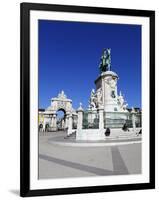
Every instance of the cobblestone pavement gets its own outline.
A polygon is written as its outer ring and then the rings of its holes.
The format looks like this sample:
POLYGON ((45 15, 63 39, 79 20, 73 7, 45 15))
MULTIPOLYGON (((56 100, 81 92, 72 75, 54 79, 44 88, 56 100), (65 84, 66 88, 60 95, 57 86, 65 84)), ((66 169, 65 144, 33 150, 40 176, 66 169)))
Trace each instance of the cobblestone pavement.
POLYGON ((58 133, 46 134, 42 136, 39 136, 39 178, 42 179, 55 178, 78 177, 99 176, 133 174, 137 174, 141 173, 141 143, 120 145, 120 143, 114 146, 108 146, 86 147, 82 147, 60 146, 49 143, 50 138, 52 140, 61 134, 62 135, 65 133, 58 133))

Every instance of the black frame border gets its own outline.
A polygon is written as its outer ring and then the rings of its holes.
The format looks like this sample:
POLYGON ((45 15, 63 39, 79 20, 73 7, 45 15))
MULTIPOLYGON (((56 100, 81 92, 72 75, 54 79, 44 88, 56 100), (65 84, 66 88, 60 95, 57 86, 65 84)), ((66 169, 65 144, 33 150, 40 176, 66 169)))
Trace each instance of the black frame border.
POLYGON ((32 3, 21 3, 20 6, 20 66, 20 107, 20 196, 25 197, 33 196, 56 195, 68 194, 89 193, 103 192, 118 191, 128 190, 151 189, 155 189, 155 11, 145 10, 119 9, 115 8, 93 7, 80 6, 64 5, 42 4, 32 3), (76 187, 70 188, 44 189, 30 190, 30 128, 29 130, 30 125, 30 64, 30 55, 29 57, 30 49, 30 11, 33 10, 54 11, 67 12, 86 13, 103 14, 122 15, 126 16, 130 16, 149 17, 150 21, 150 76, 149 74, 150 82, 150 131, 149 129, 150 137, 150 182, 148 183, 128 184, 101 186, 76 187))

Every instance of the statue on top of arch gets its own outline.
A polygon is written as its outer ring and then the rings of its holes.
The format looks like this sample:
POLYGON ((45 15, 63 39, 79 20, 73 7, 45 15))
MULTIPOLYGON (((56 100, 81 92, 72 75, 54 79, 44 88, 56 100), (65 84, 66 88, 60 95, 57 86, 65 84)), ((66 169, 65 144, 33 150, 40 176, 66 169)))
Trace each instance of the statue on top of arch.
POLYGON ((62 99, 66 99, 67 97, 63 90, 58 94, 58 98, 62 99))

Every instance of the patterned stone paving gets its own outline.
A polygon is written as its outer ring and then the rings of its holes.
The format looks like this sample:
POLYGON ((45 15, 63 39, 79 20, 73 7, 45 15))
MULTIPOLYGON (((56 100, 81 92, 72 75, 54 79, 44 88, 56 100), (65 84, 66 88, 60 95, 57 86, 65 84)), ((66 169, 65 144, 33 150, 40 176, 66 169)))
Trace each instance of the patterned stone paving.
MULTIPOLYGON (((82 147, 61 146, 50 144, 49 141, 53 136, 39 136, 39 179, 57 178, 76 177, 101 176, 115 175, 132 174, 137 174, 141 173, 141 143, 135 144, 130 144, 120 145, 120 143, 114 146, 82 147)), ((54 136, 57 137, 56 133, 54 136)))

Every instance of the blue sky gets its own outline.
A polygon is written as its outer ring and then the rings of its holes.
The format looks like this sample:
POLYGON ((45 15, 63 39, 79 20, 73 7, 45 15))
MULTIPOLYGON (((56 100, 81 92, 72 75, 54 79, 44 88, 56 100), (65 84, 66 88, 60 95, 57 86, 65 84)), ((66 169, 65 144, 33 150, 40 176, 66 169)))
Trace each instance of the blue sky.
POLYGON ((94 23, 74 22, 43 20, 39 20, 39 108, 45 108, 49 106, 51 98, 57 96, 62 89, 64 90, 68 98, 72 99, 74 109, 78 108, 79 102, 83 103, 84 108, 87 108, 90 94, 92 88, 95 88, 94 80, 99 76, 99 68, 98 68, 103 48, 111 48, 111 64, 112 62, 111 70, 116 72, 119 76, 118 85, 118 91, 122 91, 129 106, 130 107, 141 107, 141 25, 135 25, 112 24, 94 23))

